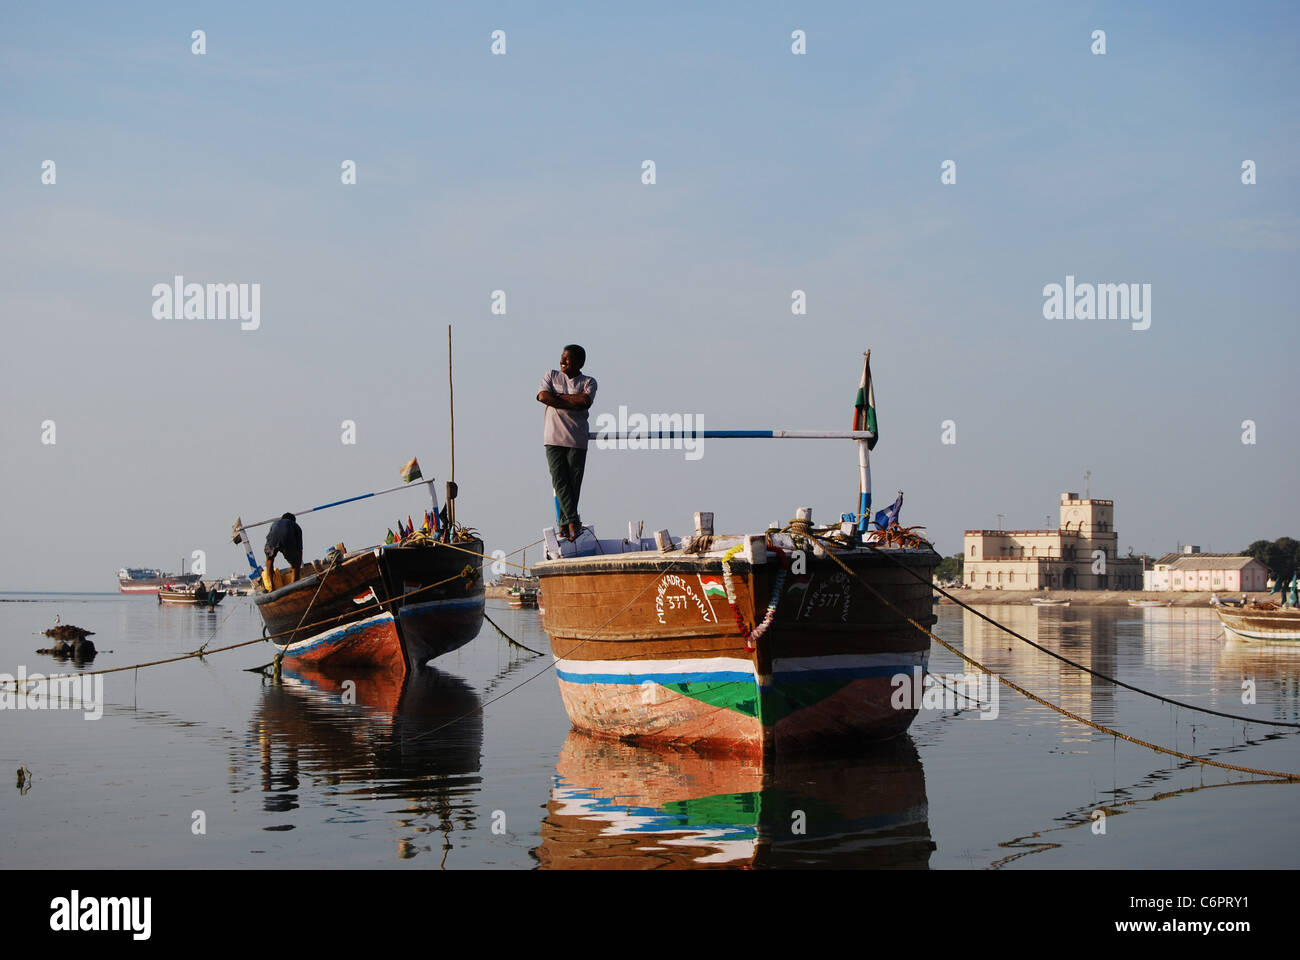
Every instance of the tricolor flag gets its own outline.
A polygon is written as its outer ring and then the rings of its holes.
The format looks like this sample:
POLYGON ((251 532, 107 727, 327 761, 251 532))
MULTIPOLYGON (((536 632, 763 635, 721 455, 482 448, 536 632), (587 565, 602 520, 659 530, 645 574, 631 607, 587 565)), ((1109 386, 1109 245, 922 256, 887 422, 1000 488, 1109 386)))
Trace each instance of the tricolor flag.
POLYGON ((869 451, 874 448, 878 439, 878 428, 873 386, 869 366, 869 351, 864 358, 864 366, 855 401, 852 430, 857 431, 869 431, 874 435, 868 440, 858 442, 860 481, 859 490, 858 530, 865 532, 870 519, 871 489, 869 451))
POLYGON ((700 581, 706 597, 712 596, 726 598, 726 593, 724 585, 720 579, 716 578, 707 578, 701 577, 700 581))
POLYGON ((864 368, 855 401, 852 430, 857 431, 870 431, 876 435, 867 441, 868 449, 873 449, 878 439, 877 417, 873 386, 869 368, 869 354, 864 360, 864 368))
POLYGON ((401 468, 401 476, 404 481, 409 483, 414 480, 423 477, 418 462, 418 458, 413 458, 401 468))
POLYGON ((368 590, 353 597, 354 604, 363 605, 372 601, 377 602, 377 597, 372 586, 366 589, 368 590))

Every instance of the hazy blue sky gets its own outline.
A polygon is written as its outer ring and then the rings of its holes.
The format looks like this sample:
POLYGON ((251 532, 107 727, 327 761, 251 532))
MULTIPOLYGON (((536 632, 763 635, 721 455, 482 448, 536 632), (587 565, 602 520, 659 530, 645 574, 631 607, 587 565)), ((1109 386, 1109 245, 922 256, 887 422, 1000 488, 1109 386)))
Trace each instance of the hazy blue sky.
MULTIPOLYGON (((509 551, 553 520, 536 384, 569 340, 584 344, 600 388, 594 411, 703 413, 706 427, 848 428, 863 349, 872 349, 882 437, 872 457, 877 503, 905 490, 904 523, 925 523, 943 553, 958 551, 965 527, 1037 527, 1090 468, 1093 495, 1114 499, 1121 547, 1160 553, 1187 541, 1221 552, 1299 530, 1297 478, 1298 26, 1294 4, 902 4, 647 4, 612 12, 604 4, 304 5, 290 11, 228 2, 196 5, 6 4, 0 11, 0 375, 4 391, 0 589, 113 589, 120 565, 165 565, 202 548, 214 575, 244 568, 228 526, 395 484, 400 464, 417 453, 428 476, 447 477, 446 324, 455 324, 458 517, 509 551), (241 332, 238 320, 155 320, 151 288, 179 274, 199 283, 261 283, 261 329, 241 332), (1044 285, 1078 282, 1152 284, 1151 328, 1139 332, 1122 320, 1044 320, 1044 285), (808 315, 791 315, 792 290, 806 290, 808 315), (494 289, 506 291, 507 315, 489 312, 494 289), (357 185, 340 183, 342 161, 356 161, 357 185), (191 53, 192 30, 206 30, 206 55, 191 53), (342 420, 357 422, 356 445, 341 443, 342 420), (941 444, 941 423, 956 421, 957 444, 941 444), (489 52, 495 29, 506 31, 506 55, 489 52), (806 31, 807 54, 791 53, 793 30, 806 31), (1106 31, 1106 55, 1091 53, 1093 30, 1106 31), (943 161, 956 162, 957 183, 940 184, 943 161), (1257 184, 1242 185, 1242 161, 1255 161, 1257 184), (43 161, 55 160, 57 183, 41 184, 43 161), (655 161, 657 183, 642 184, 642 161, 655 161), (1245 419, 1256 421, 1257 443, 1241 443, 1245 419), (56 444, 42 444, 42 421, 55 421, 56 444)), ((590 452, 582 516, 613 537, 632 519, 682 532, 696 509, 714 510, 720 531, 754 530, 807 504, 821 520, 856 507, 856 456, 850 442, 711 441, 697 463, 677 452, 590 452)), ((307 554, 377 542, 396 518, 424 508, 420 491, 303 518, 307 554)))

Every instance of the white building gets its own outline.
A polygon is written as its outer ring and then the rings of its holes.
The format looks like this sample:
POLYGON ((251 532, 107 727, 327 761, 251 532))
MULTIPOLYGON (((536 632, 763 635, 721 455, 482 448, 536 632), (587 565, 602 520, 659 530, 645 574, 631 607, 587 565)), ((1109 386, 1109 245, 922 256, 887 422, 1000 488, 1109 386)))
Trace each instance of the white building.
POLYGON ((1118 557, 1118 540, 1114 525, 1113 501, 1078 497, 1078 493, 1066 492, 1060 498, 1060 523, 1057 529, 1029 530, 966 530, 964 541, 964 579, 968 588, 1035 590, 1046 588, 1077 589, 1140 589, 1142 579, 1140 559, 1118 557))

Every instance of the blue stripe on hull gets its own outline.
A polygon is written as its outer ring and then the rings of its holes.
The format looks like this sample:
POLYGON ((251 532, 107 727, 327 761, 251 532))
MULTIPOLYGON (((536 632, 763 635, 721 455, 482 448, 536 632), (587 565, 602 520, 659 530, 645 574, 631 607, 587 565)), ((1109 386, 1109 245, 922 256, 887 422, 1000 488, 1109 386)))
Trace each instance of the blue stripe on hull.
MULTIPOLYGON (((382 622, 383 618, 376 616, 363 621, 350 624, 345 627, 332 630, 316 635, 306 641, 296 643, 284 649, 285 656, 296 656, 308 651, 324 646, 340 643, 352 635, 373 627, 376 622, 382 622)), ((390 614, 387 619, 392 619, 390 614)))
MULTIPOLYGON (((755 674, 732 671, 717 671, 650 673, 598 674, 574 673, 557 667, 556 674, 559 679, 578 684, 597 684, 640 685, 647 682, 663 684, 694 682, 755 682, 755 674)), ((900 674, 910 677, 915 663, 901 662, 897 664, 851 667, 838 667, 819 669, 780 671, 773 675, 773 684, 762 684, 766 687, 786 683, 843 678, 847 680, 868 677, 890 677, 900 674)))

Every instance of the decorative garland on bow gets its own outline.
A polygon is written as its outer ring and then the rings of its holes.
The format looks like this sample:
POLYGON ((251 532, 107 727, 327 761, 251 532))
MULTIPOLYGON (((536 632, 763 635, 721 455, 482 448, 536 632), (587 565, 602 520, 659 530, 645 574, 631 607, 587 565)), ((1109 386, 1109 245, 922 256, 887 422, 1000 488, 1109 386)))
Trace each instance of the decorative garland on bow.
POLYGON ((747 649, 754 650, 756 640, 762 637, 773 622, 777 606, 783 591, 788 571, 788 563, 784 551, 778 551, 781 558, 781 564, 764 617, 756 627, 749 628, 738 606, 729 562, 743 550, 743 543, 725 551, 721 561, 725 593, 740 632, 745 639, 747 649))

